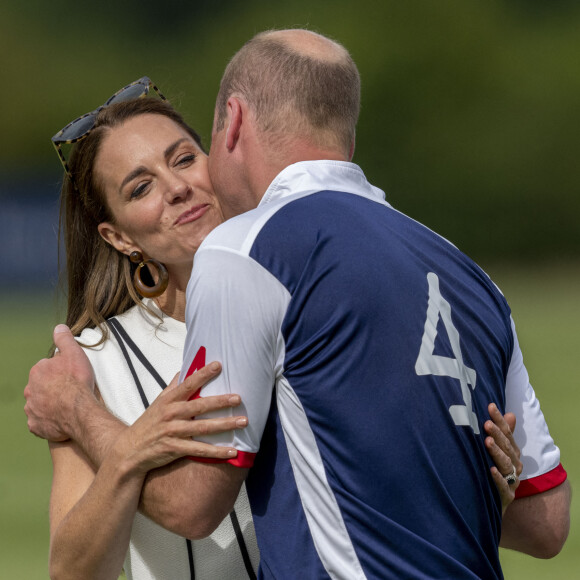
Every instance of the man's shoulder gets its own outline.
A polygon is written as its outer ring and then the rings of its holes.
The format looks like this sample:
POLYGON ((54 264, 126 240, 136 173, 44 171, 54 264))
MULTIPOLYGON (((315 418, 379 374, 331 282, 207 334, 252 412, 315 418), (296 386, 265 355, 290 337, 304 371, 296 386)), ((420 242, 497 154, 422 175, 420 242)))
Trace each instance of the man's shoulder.
POLYGON ((254 209, 234 217, 221 224, 211 232, 205 239, 199 250, 206 249, 221 249, 247 253, 251 247, 254 240, 259 232, 272 216, 276 214, 280 209, 289 203, 294 200, 293 196, 287 198, 259 206, 254 209))

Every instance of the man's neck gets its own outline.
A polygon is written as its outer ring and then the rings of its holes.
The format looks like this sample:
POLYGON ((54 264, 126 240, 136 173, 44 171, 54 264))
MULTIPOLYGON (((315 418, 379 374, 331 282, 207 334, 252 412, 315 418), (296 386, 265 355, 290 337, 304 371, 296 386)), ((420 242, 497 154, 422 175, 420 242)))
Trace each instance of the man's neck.
POLYGON ((249 185, 257 206, 273 181, 284 169, 298 162, 307 161, 326 160, 349 161, 348 155, 335 149, 320 147, 306 140, 295 139, 279 150, 271 146, 262 156, 263 162, 253 167, 249 174, 249 185))

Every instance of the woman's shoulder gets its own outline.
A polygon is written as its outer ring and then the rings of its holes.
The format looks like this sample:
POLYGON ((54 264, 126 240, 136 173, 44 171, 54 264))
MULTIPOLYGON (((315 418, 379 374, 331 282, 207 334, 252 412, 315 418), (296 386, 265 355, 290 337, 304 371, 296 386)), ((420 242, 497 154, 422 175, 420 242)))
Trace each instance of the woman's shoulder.
POLYGON ((114 317, 116 323, 108 327, 94 329, 86 329, 78 338, 85 344, 84 350, 93 367, 96 381, 105 404, 127 423, 131 423, 144 411, 140 392, 135 384, 135 377, 138 377, 138 384, 149 401, 153 401, 161 391, 157 375, 161 377, 164 384, 168 384, 181 367, 185 334, 185 325, 176 320, 165 317, 159 312, 149 312, 140 307, 136 306, 114 317), (102 340, 104 328, 108 330, 106 339, 97 346, 90 346, 102 340))
POLYGON ((186 332, 185 323, 179 321, 164 314, 153 299, 144 299, 142 303, 131 308, 122 314, 114 317, 127 331, 136 333, 141 336, 149 336, 149 337, 163 340, 168 339, 173 343, 173 339, 183 342, 186 332))
POLYGON ((97 351, 102 350, 103 346, 102 342, 100 342, 103 336, 103 330, 99 327, 94 328, 87 328, 83 329, 81 333, 76 338, 84 350, 93 350, 97 351))
POLYGON ((181 352, 185 341, 186 331, 185 323, 164 315, 153 300, 144 300, 142 306, 135 305, 123 313, 109 319, 109 327, 105 329, 106 322, 99 327, 84 329, 77 339, 91 360, 111 355, 113 351, 118 354, 119 346, 115 336, 119 333, 124 336, 128 336, 137 346, 147 354, 155 355, 162 352, 176 349, 181 352), (112 320, 117 321, 113 330, 110 324, 112 320))
POLYGON ((121 325, 131 336, 148 330, 151 325, 150 317, 145 317, 140 313, 143 309, 136 305, 122 313, 109 318, 108 322, 103 323, 96 327, 83 329, 79 336, 77 336, 77 340, 90 358, 96 357, 100 358, 99 353, 110 353, 111 349, 116 350, 116 341, 111 340, 112 335, 110 325, 111 320, 116 319, 121 325))

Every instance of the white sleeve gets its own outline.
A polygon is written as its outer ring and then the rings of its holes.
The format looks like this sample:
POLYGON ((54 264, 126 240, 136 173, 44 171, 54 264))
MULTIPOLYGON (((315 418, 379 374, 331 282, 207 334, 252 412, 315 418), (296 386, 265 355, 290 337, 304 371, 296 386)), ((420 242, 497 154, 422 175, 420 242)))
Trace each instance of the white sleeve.
POLYGON ((543 475, 558 467, 560 463, 560 452, 551 437, 538 400, 530 383, 528 374, 523 361, 523 356, 518 341, 514 323, 512 319, 512 328, 514 340, 514 349, 506 380, 506 412, 513 412, 516 416, 516 425, 514 436, 516 442, 520 448, 523 470, 520 479, 526 480, 543 475))
MULTIPOLYGON (((247 255, 223 247, 205 246, 198 251, 187 293, 186 321, 187 333, 181 377, 182 381, 192 368, 197 369, 207 363, 218 360, 222 365, 222 373, 202 390, 202 396, 225 393, 238 393, 242 399, 242 405, 230 411, 230 415, 246 414, 250 422, 246 429, 204 438, 209 443, 233 446, 240 452, 255 454, 258 450, 265 423, 267 419, 276 378, 282 374, 284 357, 284 344, 280 330, 290 296, 285 287, 265 269, 247 255)), ((223 410, 203 417, 224 415, 223 410)))

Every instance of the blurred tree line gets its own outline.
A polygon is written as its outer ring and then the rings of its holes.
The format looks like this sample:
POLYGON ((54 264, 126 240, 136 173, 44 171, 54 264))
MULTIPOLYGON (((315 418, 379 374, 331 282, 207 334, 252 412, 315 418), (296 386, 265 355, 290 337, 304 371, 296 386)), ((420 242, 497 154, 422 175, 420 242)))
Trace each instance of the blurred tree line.
POLYGON ((50 144, 50 136, 72 119, 96 107, 120 87, 147 74, 209 142, 214 99, 223 69, 231 54, 257 31, 270 28, 305 26, 340 40, 351 52, 360 69, 363 85, 363 99, 354 161, 363 167, 371 181, 386 191, 388 200, 397 208, 438 231, 478 260, 541 259, 576 259, 580 245, 580 173, 575 166, 580 153, 580 4, 571 0, 514 0, 510 2, 469 0, 288 0, 282 4, 259 0, 134 0, 82 3, 69 0, 0 0, 0 68, 4 82, 0 120, 0 197, 14 194, 9 184, 22 177, 46 182, 46 191, 53 193, 60 174, 58 161, 50 144))

